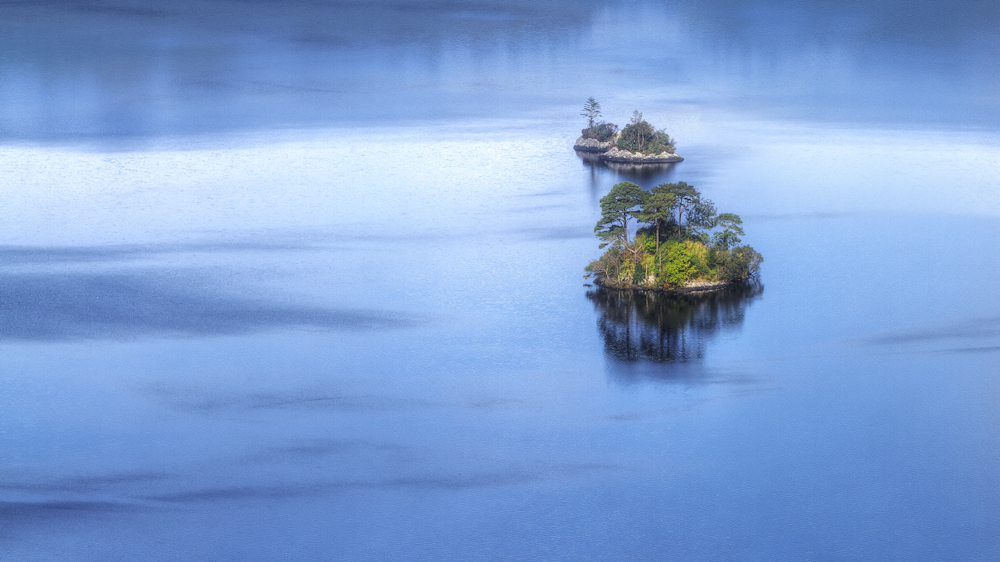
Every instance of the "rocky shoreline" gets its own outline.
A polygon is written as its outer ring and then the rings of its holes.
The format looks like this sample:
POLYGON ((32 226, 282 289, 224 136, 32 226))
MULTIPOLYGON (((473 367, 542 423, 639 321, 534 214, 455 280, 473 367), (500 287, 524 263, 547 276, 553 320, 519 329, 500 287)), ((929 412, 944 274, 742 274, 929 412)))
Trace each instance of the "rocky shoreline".
POLYGON ((696 293, 717 291, 736 285, 736 283, 721 281, 708 281, 696 280, 687 282, 683 287, 676 288, 648 287, 634 285, 624 286, 618 286, 606 284, 599 279, 595 279, 594 284, 603 289, 622 291, 649 292, 671 295, 675 295, 696 293))
POLYGON ((582 136, 577 139, 573 149, 580 152, 585 152, 602 153, 606 152, 612 148, 616 136, 611 140, 603 142, 593 139, 586 139, 582 136))
POLYGON ((595 139, 579 137, 573 147, 575 151, 596 154, 601 161, 630 164, 653 164, 676 163, 685 160, 677 154, 666 152, 653 155, 638 154, 618 148, 616 143, 620 135, 620 131, 609 140, 602 142, 595 139))
POLYGON ((683 158, 673 153, 663 152, 653 155, 646 155, 633 153, 613 146, 610 150, 600 155, 600 159, 609 162, 639 164, 645 164, 674 163, 683 161, 683 158))

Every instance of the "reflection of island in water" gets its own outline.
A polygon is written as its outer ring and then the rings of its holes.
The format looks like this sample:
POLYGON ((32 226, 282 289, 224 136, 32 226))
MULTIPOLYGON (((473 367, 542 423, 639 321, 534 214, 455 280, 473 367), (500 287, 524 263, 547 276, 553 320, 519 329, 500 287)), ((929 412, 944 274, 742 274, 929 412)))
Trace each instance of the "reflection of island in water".
POLYGON ((672 163, 648 163, 640 164, 608 162, 601 160, 596 153, 575 152, 585 167, 589 168, 592 174, 601 169, 607 169, 621 176, 631 179, 649 181, 661 180, 665 181, 666 176, 676 164, 672 163))
MULTIPOLYGON (((742 324, 747 306, 764 291, 762 285, 743 285, 712 292, 677 295, 599 289, 588 292, 587 296, 601 313, 598 324, 609 359, 620 365, 661 364, 682 364, 700 360, 704 355, 705 344, 723 330, 738 328, 742 324)), ((671 377, 668 372, 657 369, 655 377, 671 377)))

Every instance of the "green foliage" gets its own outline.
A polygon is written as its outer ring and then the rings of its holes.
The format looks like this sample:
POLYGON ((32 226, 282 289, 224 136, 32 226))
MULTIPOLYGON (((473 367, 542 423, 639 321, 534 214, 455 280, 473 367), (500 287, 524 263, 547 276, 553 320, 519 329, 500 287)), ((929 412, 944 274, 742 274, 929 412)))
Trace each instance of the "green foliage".
POLYGON ((643 253, 655 252, 657 246, 655 237, 651 235, 647 229, 637 231, 634 241, 634 246, 643 253))
POLYGON ((686 240, 684 244, 689 255, 691 264, 694 269, 694 276, 698 278, 707 278, 711 273, 711 269, 709 265, 710 250, 705 244, 691 240, 686 240))
POLYGON ((676 141, 667 134, 664 129, 659 129, 654 132, 654 136, 651 142, 651 148, 649 149, 649 153, 658 153, 663 152, 674 153, 676 141))
POLYGON ((675 200, 675 196, 663 187, 667 184, 662 184, 652 189, 641 210, 636 216, 639 221, 651 224, 655 228, 670 220, 671 217, 670 212, 675 200))
POLYGON ((706 199, 702 199, 699 193, 688 212, 687 218, 686 231, 692 238, 697 238, 707 243, 709 239, 707 232, 716 226, 717 213, 716 208, 713 202, 706 199))
POLYGON ((611 246, 598 260, 593 261, 586 267, 586 271, 599 279, 611 280, 616 283, 620 281, 623 258, 621 249, 615 246, 611 246))
POLYGON ((742 220, 738 215, 730 213, 720 213, 716 219, 716 226, 719 226, 727 230, 730 230, 741 236, 745 234, 742 228, 742 220))
POLYGON ((624 127, 617 143, 618 148, 639 154, 650 155, 666 152, 673 153, 675 146, 675 142, 665 131, 656 129, 643 119, 641 112, 635 111, 630 124, 624 127))
POLYGON ((647 278, 647 263, 645 259, 634 264, 634 268, 632 273, 631 280, 632 284, 639 285, 643 284, 647 278))
POLYGON ((582 130, 582 136, 586 139, 595 139, 601 142, 608 142, 617 132, 619 127, 615 124, 602 121, 582 130))
POLYGON ((726 252, 719 252, 718 276, 720 280, 731 282, 746 282, 759 279, 760 265, 763 261, 763 257, 750 246, 745 245, 736 247, 726 252))
POLYGON ((669 209, 672 219, 675 213, 679 238, 699 240, 706 244, 711 240, 708 232, 716 226, 717 218, 716 208, 713 202, 702 198, 701 194, 695 187, 683 182, 668 184, 662 184, 653 190, 659 190, 672 199, 669 209))
POLYGON ((763 257, 751 247, 740 244, 743 231, 740 216, 729 213, 717 214, 713 202, 702 198, 697 189, 683 182, 658 185, 648 192, 632 182, 622 182, 614 186, 609 194, 601 199, 602 216, 595 227, 595 234, 605 242, 600 247, 611 246, 602 257, 589 265, 586 270, 596 276, 599 283, 607 283, 613 286, 680 287, 692 279, 741 283, 758 280, 763 257), (629 222, 634 218, 643 226, 638 229, 633 242, 629 242, 629 222))
POLYGON ((639 211, 649 194, 639 186, 631 182, 622 182, 613 186, 612 190, 600 200, 602 215, 594 229, 596 235, 605 242, 601 247, 611 242, 619 242, 628 245, 628 223, 639 211))
POLYGON ((660 251, 661 255, 660 277, 662 281, 671 286, 681 286, 687 281, 692 278, 696 271, 695 267, 692 263, 691 254, 686 244, 675 241, 671 241, 662 246, 660 251))
POLYGON ((738 237, 745 234, 742 228, 742 219, 737 215, 729 213, 722 213, 716 217, 715 226, 722 228, 722 230, 714 234, 712 239, 715 246, 718 250, 727 251, 732 247, 739 245, 742 240, 738 237))
POLYGON ((643 285, 650 286, 655 285, 658 274, 658 268, 655 254, 651 253, 646 253, 642 258, 640 262, 644 268, 646 275, 642 282, 643 285))
POLYGON ((713 234, 712 239, 713 246, 718 250, 724 252, 728 251, 729 249, 738 245, 742 241, 735 232, 728 230, 724 230, 713 234))

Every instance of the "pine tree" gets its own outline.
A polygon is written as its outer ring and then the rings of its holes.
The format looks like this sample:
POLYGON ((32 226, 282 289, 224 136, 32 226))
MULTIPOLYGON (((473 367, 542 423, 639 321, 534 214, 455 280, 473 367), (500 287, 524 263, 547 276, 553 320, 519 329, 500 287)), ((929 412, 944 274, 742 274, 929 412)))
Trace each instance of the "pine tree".
POLYGON ((596 101, 594 97, 589 97, 585 103, 581 116, 588 118, 588 128, 592 129, 595 125, 601 116, 601 110, 599 102, 596 101))
POLYGON ((599 247, 604 248, 611 241, 622 241, 626 247, 629 241, 628 234, 628 224, 631 218, 636 217, 650 194, 637 185, 631 182, 622 182, 613 186, 612 190, 600 200, 602 215, 594 229, 595 233, 600 239, 606 242, 599 247))

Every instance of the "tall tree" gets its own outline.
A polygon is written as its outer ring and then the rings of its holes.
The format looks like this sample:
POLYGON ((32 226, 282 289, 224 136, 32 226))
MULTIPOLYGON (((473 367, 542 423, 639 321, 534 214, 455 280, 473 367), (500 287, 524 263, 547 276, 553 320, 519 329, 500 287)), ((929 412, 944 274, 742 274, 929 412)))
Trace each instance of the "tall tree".
POLYGON ((740 236, 745 235, 742 226, 742 220, 738 215, 730 213, 720 213, 715 220, 715 226, 723 228, 720 232, 716 232, 713 236, 713 242, 718 249, 727 251, 732 247, 738 246, 741 242, 740 236))
POLYGON ((676 197, 669 189, 669 184, 662 184, 654 187, 650 191, 650 196, 646 199, 641 211, 636 217, 638 221, 649 223, 655 227, 656 253, 658 260, 659 257, 660 226, 671 217, 671 208, 673 207, 676 197))
POLYGON ((638 153, 642 153, 649 141, 655 134, 655 130, 649 123, 644 120, 641 112, 635 110, 629 123, 622 131, 622 135, 618 142, 619 148, 638 153))
POLYGON ((581 115, 588 119, 588 128, 592 129, 597 121, 601 116, 601 108, 599 102, 596 101, 594 97, 589 97, 585 103, 581 115))
POLYGON ((706 245, 709 241, 709 236, 707 232, 716 226, 716 208, 713 202, 707 199, 702 199, 699 193, 694 203, 688 211, 687 226, 689 236, 695 236, 700 238, 706 245))
POLYGON ((682 181, 677 183, 669 184, 663 184, 662 186, 666 191, 674 196, 674 201, 671 210, 677 213, 677 221, 679 233, 683 236, 683 222, 684 214, 693 210, 700 201, 700 193, 694 187, 682 181))
POLYGON ((601 240, 606 241, 599 247, 604 248, 610 241, 621 240, 626 247, 629 241, 628 232, 629 221, 641 212, 642 207, 650 194, 637 185, 631 182, 622 182, 613 186, 610 192, 600 200, 602 216, 594 228, 595 233, 601 240))

